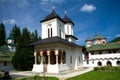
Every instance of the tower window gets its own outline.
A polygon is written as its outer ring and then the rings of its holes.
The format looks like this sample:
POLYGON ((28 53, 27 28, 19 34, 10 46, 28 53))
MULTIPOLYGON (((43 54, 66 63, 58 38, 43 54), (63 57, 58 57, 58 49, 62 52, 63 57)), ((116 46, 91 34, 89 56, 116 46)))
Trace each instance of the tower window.
POLYGON ((59 32, 60 38, 61 36, 61 30, 60 28, 59 32))
POLYGON ((72 65, 72 56, 70 56, 70 62, 72 65))
POLYGON ((48 38, 52 37, 52 28, 48 28, 48 38))
POLYGON ((51 29, 51 38, 52 36, 52 27, 51 29))
POLYGON ((49 32, 50 33, 49 29, 48 28, 48 39, 50 36, 49 32))

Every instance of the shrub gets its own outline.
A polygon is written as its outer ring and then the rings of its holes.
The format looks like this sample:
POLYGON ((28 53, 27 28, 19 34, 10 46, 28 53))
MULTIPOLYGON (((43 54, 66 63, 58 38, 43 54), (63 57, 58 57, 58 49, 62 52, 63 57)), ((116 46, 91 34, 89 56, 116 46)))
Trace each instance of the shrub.
POLYGON ((102 67, 94 67, 94 71, 102 71, 111 72, 120 71, 120 67, 116 67, 108 66, 104 66, 102 67))

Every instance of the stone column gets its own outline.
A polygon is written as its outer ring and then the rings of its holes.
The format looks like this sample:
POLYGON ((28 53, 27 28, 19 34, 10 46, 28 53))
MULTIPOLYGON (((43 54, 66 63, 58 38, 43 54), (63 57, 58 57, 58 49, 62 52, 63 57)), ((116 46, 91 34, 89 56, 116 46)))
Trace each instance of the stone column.
POLYGON ((50 64, 50 51, 47 51, 48 59, 48 64, 50 64))
POLYGON ((37 52, 35 50, 34 54, 35 60, 35 64, 37 64, 37 52))
POLYGON ((43 63, 43 53, 44 52, 40 51, 41 63, 42 65, 43 63))
POLYGON ((55 51, 56 59, 56 64, 58 64, 58 50, 55 51))

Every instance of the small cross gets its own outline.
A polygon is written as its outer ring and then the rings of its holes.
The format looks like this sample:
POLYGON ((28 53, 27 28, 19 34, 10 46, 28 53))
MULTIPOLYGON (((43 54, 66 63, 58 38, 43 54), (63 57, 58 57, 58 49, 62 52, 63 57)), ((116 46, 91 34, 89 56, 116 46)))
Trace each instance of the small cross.
POLYGON ((67 14, 67 11, 65 9, 64 13, 67 14))
POLYGON ((52 6, 53 11, 55 8, 55 6, 52 6))

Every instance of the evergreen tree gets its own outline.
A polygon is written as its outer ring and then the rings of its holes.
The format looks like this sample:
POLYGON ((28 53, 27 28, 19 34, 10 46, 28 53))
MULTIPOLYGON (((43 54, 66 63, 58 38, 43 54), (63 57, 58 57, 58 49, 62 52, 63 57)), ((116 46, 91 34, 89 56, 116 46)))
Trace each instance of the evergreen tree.
POLYGON ((11 32, 14 37, 15 41, 14 39, 15 43, 19 43, 17 42, 19 41, 21 36, 21 32, 20 28, 16 25, 15 24, 11 32))
POLYGON ((30 33, 27 28, 24 28, 22 31, 22 35, 17 45, 17 47, 16 52, 12 60, 14 68, 18 70, 27 70, 28 68, 32 68, 34 61, 33 50, 34 49, 30 47, 26 47, 27 45, 31 43, 30 34, 30 33))
POLYGON ((0 26, 0 46, 4 45, 5 44, 6 34, 5 27, 3 23, 1 23, 0 26))

